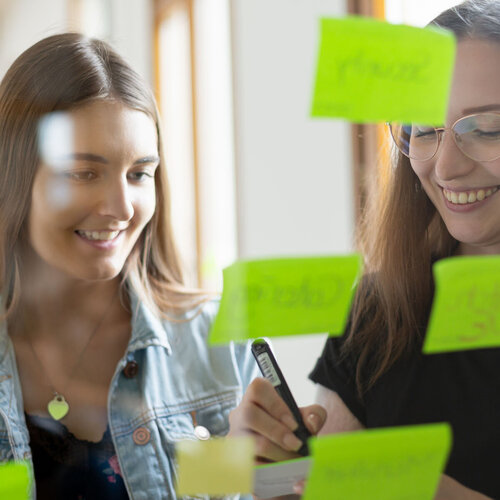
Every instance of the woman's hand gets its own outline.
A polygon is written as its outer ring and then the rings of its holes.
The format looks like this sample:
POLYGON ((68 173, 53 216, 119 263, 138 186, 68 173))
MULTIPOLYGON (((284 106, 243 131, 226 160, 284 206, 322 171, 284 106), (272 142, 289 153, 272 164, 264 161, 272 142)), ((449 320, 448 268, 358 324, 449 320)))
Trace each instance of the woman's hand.
MULTIPOLYGON (((292 433, 298 426, 290 410, 269 381, 263 378, 256 378, 248 387, 240 404, 229 415, 230 430, 227 436, 254 435, 256 444, 256 463, 264 463, 281 461, 298 457, 297 451, 303 443, 292 433)), ((326 419, 326 410, 319 405, 312 405, 300 409, 305 424, 312 434, 316 435, 322 427, 326 419)))

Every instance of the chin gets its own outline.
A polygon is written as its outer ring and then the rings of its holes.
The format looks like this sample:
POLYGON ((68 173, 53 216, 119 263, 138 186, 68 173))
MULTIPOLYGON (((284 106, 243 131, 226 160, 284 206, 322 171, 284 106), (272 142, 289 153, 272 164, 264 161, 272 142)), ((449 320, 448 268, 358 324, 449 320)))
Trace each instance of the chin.
POLYGON ((458 241, 459 243, 473 247, 479 247, 484 246, 485 242, 484 235, 480 234, 472 233, 469 231, 464 231, 457 230, 453 231, 449 231, 452 237, 458 241))

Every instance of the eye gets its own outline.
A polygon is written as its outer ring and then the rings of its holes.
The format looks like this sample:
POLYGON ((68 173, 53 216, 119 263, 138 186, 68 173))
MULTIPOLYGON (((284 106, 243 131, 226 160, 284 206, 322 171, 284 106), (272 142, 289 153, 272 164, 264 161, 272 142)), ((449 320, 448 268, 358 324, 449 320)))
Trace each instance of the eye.
POLYGON ((96 173, 92 171, 88 170, 80 170, 78 171, 72 171, 64 172, 64 176, 68 178, 69 179, 77 181, 88 181, 92 180, 96 177, 96 173))
POLYGON ((486 139, 495 140, 499 139, 500 137, 500 130, 496 130, 488 131, 479 129, 475 129, 473 132, 475 136, 486 139))
POLYGON ((128 174, 129 179, 133 181, 143 182, 148 180, 154 178, 154 175, 148 171, 135 171, 137 172, 132 172, 128 174))
POLYGON ((435 136, 436 132, 434 128, 415 128, 412 135, 415 138, 432 138, 435 136))

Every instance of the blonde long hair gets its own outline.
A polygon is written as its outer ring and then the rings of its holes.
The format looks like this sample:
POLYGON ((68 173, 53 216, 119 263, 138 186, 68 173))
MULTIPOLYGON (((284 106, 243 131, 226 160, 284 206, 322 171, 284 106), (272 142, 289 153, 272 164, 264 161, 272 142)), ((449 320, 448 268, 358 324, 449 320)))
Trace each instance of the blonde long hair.
MULTIPOLYGON (((369 193, 366 211, 358 227, 357 242, 365 260, 365 274, 358 288, 353 305, 350 325, 343 348, 344 355, 354 354, 357 358, 356 381, 359 394, 363 394, 398 360, 420 346, 427 322, 433 295, 432 263, 437 260, 452 255, 458 244, 448 231, 440 216, 422 188, 408 158, 397 152, 392 166, 378 168, 368 185, 374 189, 369 193)), ((431 24, 451 30, 459 40, 470 38, 500 42, 500 1, 469 0, 440 14, 431 24)))
POLYGON ((27 240, 27 223, 33 182, 39 162, 37 131, 40 117, 55 111, 69 110, 89 101, 99 99, 118 101, 131 108, 144 112, 154 120, 157 129, 160 160, 155 176, 157 206, 155 212, 128 258, 122 273, 122 289, 131 286, 142 300, 162 314, 182 312, 204 301, 203 295, 184 286, 182 270, 172 236, 169 188, 165 166, 159 116, 154 97, 141 77, 105 42, 75 33, 63 33, 45 38, 22 53, 8 70, 0 85, 0 292, 8 315, 18 301, 21 293, 20 277, 21 247, 27 240))

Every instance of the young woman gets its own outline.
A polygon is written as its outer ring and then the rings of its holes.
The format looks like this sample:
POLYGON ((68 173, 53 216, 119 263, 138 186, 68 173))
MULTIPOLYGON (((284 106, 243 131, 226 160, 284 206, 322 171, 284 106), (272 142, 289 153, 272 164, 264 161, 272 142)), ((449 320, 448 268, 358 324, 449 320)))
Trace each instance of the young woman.
POLYGON ((228 414, 255 373, 255 364, 246 346, 228 346, 208 350, 206 339, 218 303, 185 289, 170 227, 169 198, 158 115, 153 96, 139 76, 105 43, 76 34, 61 34, 44 39, 27 50, 11 65, 0 86, 0 280, 2 315, 0 326, 0 462, 25 459, 32 462, 38 499, 175 499, 174 482, 175 475, 174 442, 183 439, 203 439, 228 432, 228 414))
MULTIPOLYGON (((319 402, 328 412, 321 433, 330 433, 377 427, 448 421, 453 428, 453 445, 437 498, 469 499, 500 498, 497 455, 500 448, 500 373, 500 352, 499 348, 433 355, 421 355, 421 348, 433 294, 432 263, 446 256, 500 254, 500 64, 500 1, 470 0, 441 14, 432 23, 453 30, 458 40, 456 61, 447 117, 443 129, 413 125, 391 124, 392 134, 398 150, 396 165, 379 173, 383 180, 361 227, 360 240, 365 259, 366 270, 353 305, 350 322, 343 337, 329 339, 310 377, 321 385, 319 402)), ((268 384, 260 380, 251 385, 241 405, 231 416, 232 433, 254 432, 258 434, 259 455, 268 460, 279 460, 291 456, 298 446, 289 436, 284 416, 288 414, 268 384)), ((319 407, 304 409, 305 416, 316 419, 312 427, 318 430, 325 416, 319 407)))

